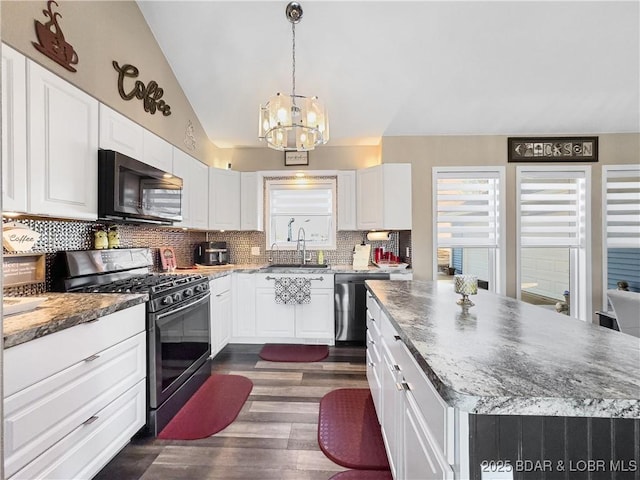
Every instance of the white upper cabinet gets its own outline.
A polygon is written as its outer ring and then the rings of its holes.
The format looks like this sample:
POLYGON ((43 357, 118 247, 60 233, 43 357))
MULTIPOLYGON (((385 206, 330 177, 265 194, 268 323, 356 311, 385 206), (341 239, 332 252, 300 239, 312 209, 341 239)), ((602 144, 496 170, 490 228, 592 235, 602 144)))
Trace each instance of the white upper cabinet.
POLYGON ((339 171, 337 175, 337 230, 357 230, 356 215, 356 171, 339 171))
POLYGON ((173 157, 174 147, 168 142, 147 130, 143 128, 143 153, 142 158, 136 158, 147 164, 155 167, 165 172, 173 173, 173 157))
POLYGON ((100 104, 99 122, 100 126, 99 137, 99 147, 103 149, 116 151, 135 159, 140 160, 143 158, 143 127, 117 112, 104 104, 100 104))
POLYGON ((6 45, 2 44, 2 172, 2 207, 4 211, 27 212, 27 147, 26 92, 26 58, 21 54, 6 45))
POLYGON ((93 220, 97 219, 97 188, 98 114, 98 101, 59 77, 33 62, 27 61, 28 123, 29 153, 28 154, 30 213, 69 218, 93 220))
POLYGON ((140 125, 107 106, 101 103, 100 108, 100 129, 99 142, 100 148, 113 150, 169 173, 173 173, 173 158, 174 148, 170 143, 147 130, 140 125))
POLYGON ((240 176, 241 182, 241 219, 240 230, 253 231, 263 231, 263 202, 263 181, 262 176, 256 172, 241 172, 240 176))
POLYGON ((175 224, 177 226, 198 229, 208 229, 208 167, 201 162, 187 154, 179 149, 174 147, 173 158, 173 174, 183 179, 182 212, 183 221, 175 224))
POLYGON ((357 171, 357 229, 361 230, 380 229, 407 230, 412 228, 411 195, 411 164, 384 164, 357 171))
POLYGON ((240 172, 225 169, 209 168, 209 230, 240 230, 240 172))

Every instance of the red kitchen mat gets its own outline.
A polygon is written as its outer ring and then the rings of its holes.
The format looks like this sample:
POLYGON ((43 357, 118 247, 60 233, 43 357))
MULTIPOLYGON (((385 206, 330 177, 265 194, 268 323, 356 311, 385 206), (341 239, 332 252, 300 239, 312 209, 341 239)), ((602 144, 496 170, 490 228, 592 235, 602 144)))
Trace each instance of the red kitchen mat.
POLYGON ((265 344, 259 354, 262 359, 275 362, 314 362, 322 360, 328 356, 329 350, 327 345, 311 345, 289 344, 265 344))
POLYGON ((330 392, 321 399, 320 406, 318 430, 318 440, 320 448, 331 460, 340 465, 350 468, 366 470, 389 470, 389 465, 384 445, 380 426, 378 422, 370 389, 339 389, 330 392))
POLYGON ((160 433, 157 437, 162 439, 189 440, 208 437, 222 430, 234 421, 252 390, 253 384, 248 378, 237 375, 212 374, 160 433))
POLYGON ((393 480, 392 473, 388 470, 348 470, 339 473, 331 477, 329 480, 393 480))

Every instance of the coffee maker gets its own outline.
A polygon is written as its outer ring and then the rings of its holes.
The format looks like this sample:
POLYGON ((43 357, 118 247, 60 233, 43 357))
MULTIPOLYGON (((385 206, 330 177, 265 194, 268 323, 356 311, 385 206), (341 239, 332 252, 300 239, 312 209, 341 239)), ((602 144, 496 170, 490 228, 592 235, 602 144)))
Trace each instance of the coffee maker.
POLYGON ((210 242, 208 241, 199 243, 196 248, 194 253, 195 263, 201 265, 208 266, 223 265, 228 264, 228 251, 226 242, 210 242))

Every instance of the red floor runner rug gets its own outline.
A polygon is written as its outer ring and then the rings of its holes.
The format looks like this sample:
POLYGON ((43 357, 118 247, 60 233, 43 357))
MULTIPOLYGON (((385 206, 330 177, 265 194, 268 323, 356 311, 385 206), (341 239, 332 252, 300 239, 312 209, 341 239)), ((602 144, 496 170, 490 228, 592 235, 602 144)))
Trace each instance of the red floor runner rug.
POLYGON ((318 429, 318 440, 320 448, 331 460, 340 465, 350 468, 366 470, 390 470, 382 437, 381 429, 377 419, 372 397, 369 389, 339 389, 330 392, 321 398, 318 429))
POLYGON ((314 362, 322 360, 328 356, 329 350, 327 345, 309 345, 287 344, 265 344, 259 354, 262 359, 275 362, 314 362))
POLYGON ((253 383, 244 376, 212 374, 160 433, 157 437, 163 439, 190 440, 208 437, 220 431, 233 422, 242 408, 252 389, 253 383))
POLYGON ((392 473, 388 470, 348 470, 339 473, 331 477, 329 480, 393 480, 392 473))

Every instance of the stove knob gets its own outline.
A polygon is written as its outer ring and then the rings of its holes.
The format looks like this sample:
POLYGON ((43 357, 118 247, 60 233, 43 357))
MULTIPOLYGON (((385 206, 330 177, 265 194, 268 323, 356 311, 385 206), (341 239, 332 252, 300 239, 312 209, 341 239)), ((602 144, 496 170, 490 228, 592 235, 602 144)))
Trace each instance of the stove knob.
POLYGON ((183 294, 184 294, 185 297, 189 297, 193 295, 194 294, 193 289, 189 288, 185 289, 183 294))
POLYGON ((173 299, 170 295, 165 297, 162 300, 162 304, 165 305, 170 305, 173 303, 173 299))
POLYGON ((180 293, 175 293, 173 296, 173 300, 176 302, 180 301, 182 297, 180 293))

